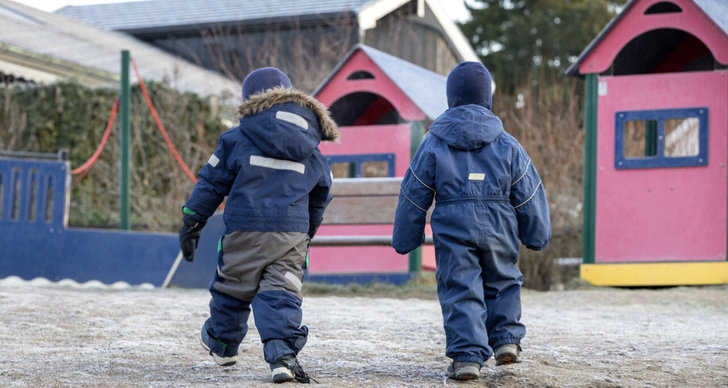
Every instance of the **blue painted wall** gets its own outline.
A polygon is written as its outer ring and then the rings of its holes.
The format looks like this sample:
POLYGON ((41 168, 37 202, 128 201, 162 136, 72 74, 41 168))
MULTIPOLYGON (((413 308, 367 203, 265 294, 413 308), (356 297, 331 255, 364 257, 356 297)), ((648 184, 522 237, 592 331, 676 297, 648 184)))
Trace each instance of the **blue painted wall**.
POLYGON ((0 159, 0 277, 17 276, 28 280, 38 277, 43 277, 54 281, 68 278, 81 282, 96 280, 109 284, 119 281, 135 284, 150 283, 158 287, 162 284, 179 251, 178 240, 176 234, 149 233, 71 228, 66 228, 67 190, 70 181, 68 161, 47 161, 0 159))

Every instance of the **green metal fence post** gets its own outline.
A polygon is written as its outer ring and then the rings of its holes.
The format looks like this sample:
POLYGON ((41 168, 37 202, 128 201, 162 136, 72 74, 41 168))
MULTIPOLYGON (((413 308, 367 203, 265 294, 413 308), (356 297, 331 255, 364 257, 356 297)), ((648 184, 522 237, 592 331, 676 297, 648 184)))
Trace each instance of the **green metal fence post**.
POLYGON ((586 74, 585 103, 585 145, 584 184, 583 228, 582 234, 583 242, 583 264, 593 264, 595 257, 595 224, 596 190, 596 171, 597 142, 596 137, 597 133, 598 93, 598 74, 586 74))
POLYGON ((130 55, 128 50, 121 51, 121 79, 120 102, 120 207, 120 229, 125 230, 130 230, 129 220, 130 208, 130 143, 131 137, 130 132, 130 116, 131 108, 129 74, 130 55))
MULTIPOLYGON (((410 160, 413 158, 424 136, 424 124, 420 121, 416 121, 411 124, 411 147, 410 160)), ((409 273, 420 273, 422 269, 422 249, 421 247, 414 250, 409 253, 409 273)))

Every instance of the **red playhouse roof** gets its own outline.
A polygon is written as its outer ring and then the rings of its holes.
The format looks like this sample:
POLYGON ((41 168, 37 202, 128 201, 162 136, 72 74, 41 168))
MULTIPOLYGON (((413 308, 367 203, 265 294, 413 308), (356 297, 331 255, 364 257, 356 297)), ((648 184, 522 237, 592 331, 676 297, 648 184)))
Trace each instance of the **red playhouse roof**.
POLYGON ((398 115, 399 121, 410 121, 433 120, 447 109, 446 92, 446 77, 396 57, 362 44, 357 44, 343 59, 313 93, 321 102, 330 107, 335 119, 339 125, 352 125, 367 113, 357 109, 373 108, 378 105, 383 113, 382 106, 390 106, 398 115), (348 104, 345 108, 338 104, 349 96, 357 96, 356 103, 348 104), (362 98, 376 99, 374 104, 370 101, 362 102, 362 98), (385 100, 377 102, 377 98, 385 100))
POLYGON ((619 15, 612 19, 600 33, 580 55, 575 63, 567 70, 567 74, 574 76, 608 71, 615 75, 656 73, 682 71, 691 71, 691 67, 703 68, 696 63, 713 61, 728 66, 728 1, 722 0, 633 0, 626 5, 619 15))

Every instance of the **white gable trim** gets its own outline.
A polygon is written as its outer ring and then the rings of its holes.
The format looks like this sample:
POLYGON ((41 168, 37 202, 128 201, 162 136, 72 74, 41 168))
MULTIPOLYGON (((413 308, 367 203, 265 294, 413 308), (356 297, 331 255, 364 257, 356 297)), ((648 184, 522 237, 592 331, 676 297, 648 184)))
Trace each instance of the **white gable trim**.
POLYGON ((480 62, 480 59, 455 23, 448 16, 441 4, 441 0, 424 0, 433 12, 433 14, 445 32, 445 37, 454 48, 457 53, 461 56, 460 61, 473 61, 480 62))
POLYGON ((361 30, 367 30, 376 27, 376 22, 383 17, 409 2, 409 0, 376 0, 363 7, 358 13, 357 16, 358 23, 361 30))

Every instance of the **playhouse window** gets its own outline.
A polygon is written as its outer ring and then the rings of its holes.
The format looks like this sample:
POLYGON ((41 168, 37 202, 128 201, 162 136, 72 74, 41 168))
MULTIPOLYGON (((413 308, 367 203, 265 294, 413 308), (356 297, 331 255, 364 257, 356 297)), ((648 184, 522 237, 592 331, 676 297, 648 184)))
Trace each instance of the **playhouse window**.
POLYGON ((390 101, 380 95, 368 92, 354 92, 342 97, 333 103, 329 108, 333 119, 340 126, 390 125, 404 122, 396 109, 390 101))
POLYGON ((708 125, 708 108, 687 108, 677 109, 616 112, 615 145, 615 168, 620 169, 691 166, 707 165, 708 125))
POLYGON ((0 220, 2 219, 3 213, 3 197, 4 193, 3 180, 3 175, 4 174, 0 173, 0 220))
POLYGON ((50 175, 46 177, 45 186, 44 216, 44 221, 49 224, 52 220, 53 216, 54 192, 54 183, 53 176, 50 175))
POLYGON ((331 169, 334 178, 377 177, 390 177, 394 176, 394 154, 358 154, 356 155, 332 155, 326 157, 331 169))
POLYGON ((375 79, 374 75, 367 71, 361 70, 354 72, 347 77, 347 80, 352 80, 371 79, 375 79))
POLYGON ((34 168, 29 169, 28 182, 28 187, 29 191, 26 205, 27 209, 26 216, 27 214, 27 220, 31 222, 36 220, 36 210, 38 191, 38 171, 34 168))
POLYGON ((20 171, 17 167, 12 169, 12 176, 11 180, 12 184, 10 192, 12 197, 10 209, 10 219, 14 221, 18 221, 20 212, 21 180, 20 171))
POLYGON ((677 5, 671 2, 664 1, 666 2, 660 2, 656 3, 648 8, 643 14, 654 14, 675 13, 679 13, 683 10, 677 5))
POLYGON ((356 177, 356 164, 351 162, 330 162, 330 168, 334 177, 337 178, 341 178, 356 177))
POLYGON ((631 120, 624 123, 624 154, 625 158, 635 158, 656 156, 657 152, 657 120, 631 120))

